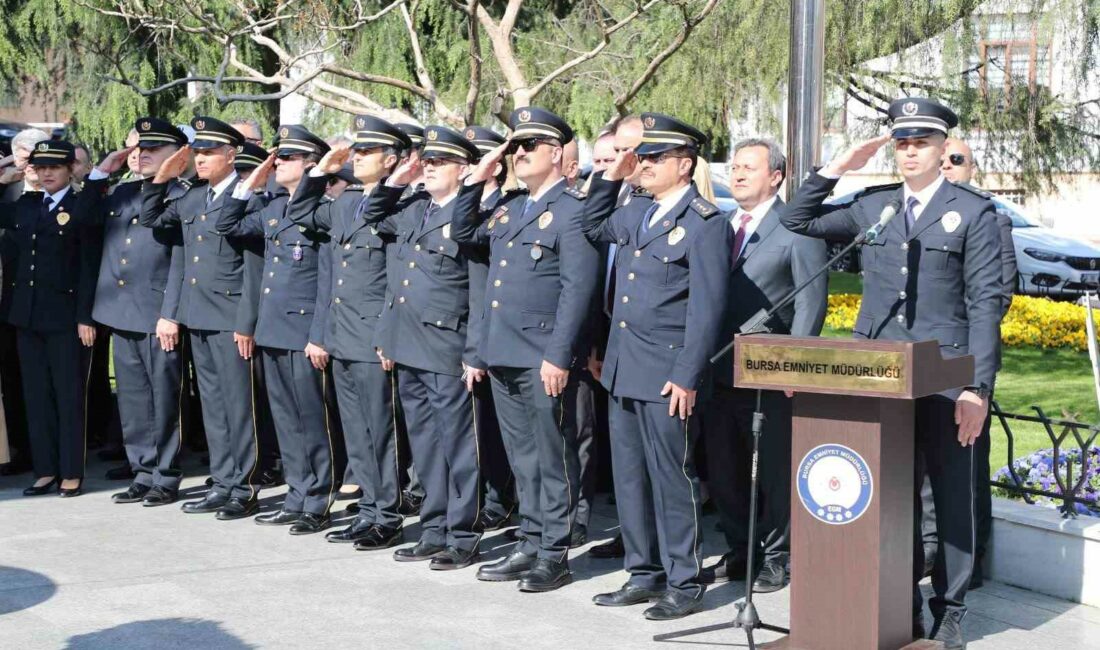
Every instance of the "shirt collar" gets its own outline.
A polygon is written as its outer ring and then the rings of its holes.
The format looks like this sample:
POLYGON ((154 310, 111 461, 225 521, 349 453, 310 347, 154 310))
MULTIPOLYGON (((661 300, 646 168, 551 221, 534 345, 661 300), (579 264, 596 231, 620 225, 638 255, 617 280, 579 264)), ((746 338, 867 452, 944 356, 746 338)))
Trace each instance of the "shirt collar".
POLYGON ((440 208, 447 206, 458 194, 458 190, 454 191, 442 199, 438 200, 432 199, 432 203, 440 208))
POLYGON ((682 200, 683 198, 692 187, 692 183, 688 183, 681 188, 659 200, 655 201, 660 207, 659 210, 664 211, 669 210, 682 200))
POLYGON ((736 212, 736 218, 739 219, 742 214, 747 213, 752 215, 752 220, 750 223, 755 224, 762 220, 768 214, 778 197, 777 195, 772 195, 770 198, 760 203, 751 210, 743 210, 739 208, 736 212))
POLYGON ((213 193, 214 200, 216 199, 239 177, 235 171, 230 173, 227 177, 217 184, 210 187, 213 193))
POLYGON ((559 180, 545 187, 541 188, 538 194, 530 195, 529 200, 533 203, 538 201, 544 196, 552 189, 561 183, 564 183, 566 179, 563 175, 559 180))
POLYGON ((64 187, 55 194, 50 194, 47 192, 43 191, 45 196, 49 198, 52 206, 56 206, 60 203, 70 190, 70 186, 67 185, 64 187))
POLYGON ((945 180, 945 178, 941 173, 933 182, 923 189, 918 192, 912 191, 907 183, 903 184, 904 190, 904 204, 908 205, 910 197, 915 197, 922 208, 926 207, 945 180))

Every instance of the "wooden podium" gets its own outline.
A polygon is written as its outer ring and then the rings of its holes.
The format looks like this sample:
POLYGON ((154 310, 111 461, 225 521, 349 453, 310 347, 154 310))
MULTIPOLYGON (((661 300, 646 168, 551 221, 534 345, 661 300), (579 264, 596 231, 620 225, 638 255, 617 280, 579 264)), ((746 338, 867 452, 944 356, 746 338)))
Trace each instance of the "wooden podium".
POLYGON ((796 650, 887 650, 943 647, 937 642, 912 640, 912 585, 914 490, 914 399, 973 382, 973 356, 942 359, 937 341, 904 342, 796 337, 756 334, 735 337, 734 383, 736 387, 797 391, 793 401, 792 450, 790 636, 762 647, 796 650))

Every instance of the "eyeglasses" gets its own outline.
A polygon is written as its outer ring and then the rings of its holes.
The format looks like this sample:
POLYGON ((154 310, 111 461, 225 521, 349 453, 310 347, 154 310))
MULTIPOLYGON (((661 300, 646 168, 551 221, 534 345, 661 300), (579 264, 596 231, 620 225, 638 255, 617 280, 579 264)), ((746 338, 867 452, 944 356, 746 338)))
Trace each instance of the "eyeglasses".
POLYGON ((959 153, 953 153, 947 156, 947 157, 951 164, 955 166, 960 166, 966 163, 966 155, 959 153))
POLYGON ((515 153, 521 149, 526 152, 533 152, 542 144, 550 144, 553 146, 558 146, 555 140, 548 138, 531 138, 518 141, 514 141, 509 145, 508 153, 515 153))
POLYGON ((450 164, 459 165, 466 165, 467 161, 454 158, 449 158, 445 157, 441 158, 432 158, 421 159, 421 165, 426 168, 446 165, 450 164))
POLYGON ((652 164, 661 164, 670 159, 681 158, 686 158, 686 156, 671 151, 654 154, 639 154, 638 157, 639 162, 648 162, 652 164))
POLYGON ((305 158, 304 154, 277 154, 276 159, 280 161, 290 161, 301 160, 305 158))

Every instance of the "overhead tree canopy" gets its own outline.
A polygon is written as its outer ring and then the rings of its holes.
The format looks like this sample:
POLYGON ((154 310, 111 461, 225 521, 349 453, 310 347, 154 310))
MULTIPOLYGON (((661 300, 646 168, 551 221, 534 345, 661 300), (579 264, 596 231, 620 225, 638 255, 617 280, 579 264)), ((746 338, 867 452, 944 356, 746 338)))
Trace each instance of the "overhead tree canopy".
MULTIPOLYGON (((456 124, 492 124, 518 106, 537 103, 564 114, 583 136, 592 136, 616 113, 656 109, 681 116, 712 135, 712 152, 720 158, 728 148, 728 124, 751 118, 762 128, 776 133, 787 79, 789 2, 771 0, 0 0, 6 19, 0 26, 0 77, 10 92, 34 92, 67 109, 81 138, 99 146, 119 142, 136 116, 152 111, 181 121, 201 111, 253 116, 272 126, 278 121, 278 100, 296 93, 312 101, 308 122, 327 129, 347 127, 347 113, 366 112, 456 124)), ((826 84, 881 112, 892 98, 907 92, 937 94, 959 108, 965 126, 978 126, 1018 162, 1025 183, 1040 183, 1056 169, 1098 162, 1098 98, 1055 96, 1041 86, 1015 93, 1010 102, 982 94, 966 77, 981 0, 827 0, 826 84), (882 73, 869 63, 936 38, 944 39, 944 56, 956 56, 958 64, 920 78, 882 73)), ((1078 36, 1081 81, 1094 74, 1100 12, 1096 0, 1002 0, 1008 11, 1030 12, 1040 3, 1046 30, 1069 25, 1078 36)))

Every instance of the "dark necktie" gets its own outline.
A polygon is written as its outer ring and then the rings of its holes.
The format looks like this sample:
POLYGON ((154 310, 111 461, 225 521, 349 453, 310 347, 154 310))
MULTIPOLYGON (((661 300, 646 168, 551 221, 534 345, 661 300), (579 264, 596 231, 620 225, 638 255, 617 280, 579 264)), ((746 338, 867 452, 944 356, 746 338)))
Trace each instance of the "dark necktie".
POLYGON ((657 211, 659 207, 659 203, 655 202, 647 209, 642 220, 642 234, 648 233, 650 222, 653 216, 657 211))
POLYGON ((49 195, 45 195, 43 199, 43 206, 46 212, 48 212, 52 209, 53 201, 49 195))
POLYGON ((915 208, 921 202, 914 196, 910 196, 907 201, 905 212, 906 233, 908 234, 914 227, 916 219, 915 208))
POLYGON ((739 217, 739 221, 735 235, 733 246, 733 259, 736 261, 742 254, 743 246, 746 238, 747 228, 753 217, 751 213, 747 212, 742 212, 739 217))
POLYGON ((425 212, 423 218, 422 224, 421 228, 425 228, 429 222, 431 218, 441 208, 437 203, 431 202, 425 212))
POLYGON ((213 188, 208 188, 206 199, 206 207, 208 208, 214 203, 215 199, 215 193, 213 188))

